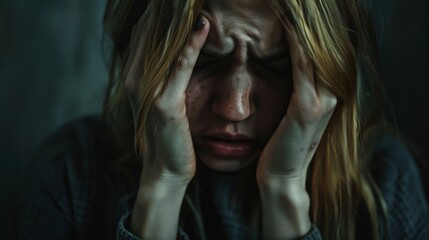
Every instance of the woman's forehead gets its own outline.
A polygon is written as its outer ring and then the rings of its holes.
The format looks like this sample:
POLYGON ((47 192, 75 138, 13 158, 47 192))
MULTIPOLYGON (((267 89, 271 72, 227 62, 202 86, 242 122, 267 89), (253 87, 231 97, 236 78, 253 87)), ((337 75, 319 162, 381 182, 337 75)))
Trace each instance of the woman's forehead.
POLYGON ((272 49, 287 48, 281 23, 276 14, 265 0, 209 0, 205 2, 201 13, 206 16, 210 23, 210 32, 204 48, 218 51, 226 54, 235 51, 249 51, 255 55, 263 55, 270 52, 272 49))
POLYGON ((210 8, 215 9, 213 8, 221 9, 225 11, 246 11, 255 12, 259 14, 266 14, 272 12, 271 8, 266 0, 205 0, 203 8, 210 8))

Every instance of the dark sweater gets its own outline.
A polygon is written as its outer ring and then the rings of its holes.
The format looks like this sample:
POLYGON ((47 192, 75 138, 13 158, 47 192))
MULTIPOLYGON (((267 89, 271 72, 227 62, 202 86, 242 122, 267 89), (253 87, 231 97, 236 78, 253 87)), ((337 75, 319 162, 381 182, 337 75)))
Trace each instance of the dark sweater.
MULTIPOLYGON (((102 126, 100 117, 88 117, 70 123, 61 128, 44 143, 28 167, 25 184, 21 193, 19 229, 19 239, 138 239, 127 230, 127 225, 135 197, 136 187, 122 188, 116 182, 119 177, 115 169, 114 160, 117 156, 109 134, 102 126)), ((424 196, 421 179, 412 156, 404 145, 393 137, 386 136, 377 141, 373 157, 376 161, 374 177, 386 202, 388 213, 388 231, 386 239, 429 239, 429 215, 428 204, 424 196)), ((231 200, 234 175, 217 173, 204 168, 204 190, 199 191, 204 227, 209 239, 247 239, 248 224, 231 200)), ((355 229, 361 234, 369 231, 369 222, 362 214, 360 223, 355 229)), ((181 239, 192 239, 192 229, 180 227, 178 235, 181 239)), ((313 224, 312 231, 302 239, 322 239, 317 226, 313 224)))

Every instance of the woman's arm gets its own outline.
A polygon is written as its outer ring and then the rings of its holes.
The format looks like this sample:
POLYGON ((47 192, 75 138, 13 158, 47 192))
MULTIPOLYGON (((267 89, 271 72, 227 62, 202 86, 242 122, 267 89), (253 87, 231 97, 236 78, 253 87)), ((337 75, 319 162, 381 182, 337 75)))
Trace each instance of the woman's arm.
POLYGON ((262 216, 263 222, 263 234, 266 239, 296 239, 297 237, 301 237, 309 233, 311 226, 309 215, 310 201, 309 197, 306 191, 300 187, 301 184, 295 184, 289 183, 287 184, 281 184, 281 188, 272 188, 260 187, 261 200, 263 212, 262 216))
MULTIPOLYGON (((131 228, 132 232, 144 239, 175 239, 178 231, 178 223, 181 206, 187 186, 194 176, 196 168, 195 156, 186 111, 185 99, 187 86, 200 51, 207 37, 209 30, 209 24, 207 18, 199 17, 196 24, 196 28, 192 33, 187 46, 184 49, 177 65, 172 71, 164 89, 159 90, 160 94, 154 103, 149 114, 147 123, 148 135, 148 148, 143 157, 143 169, 140 181, 140 185, 131 220, 131 228)), ((125 84, 129 86, 139 86, 138 79, 134 76, 135 68, 139 68, 138 59, 130 58, 129 69, 125 84)))
POLYGON ((293 26, 288 19, 284 18, 285 35, 289 48, 291 59, 294 90, 286 114, 260 156, 257 172, 257 180, 261 195, 263 218, 263 234, 265 239, 293 239, 306 235, 311 229, 309 214, 310 203, 309 196, 305 188, 308 168, 326 127, 336 106, 337 98, 319 81, 315 81, 312 61, 306 55, 293 26))
POLYGON ((143 239, 154 239, 154 235, 158 239, 176 239, 180 210, 186 189, 186 185, 170 183, 161 183, 148 184, 148 186, 140 186, 137 196, 131 221, 131 231, 137 234, 143 239))

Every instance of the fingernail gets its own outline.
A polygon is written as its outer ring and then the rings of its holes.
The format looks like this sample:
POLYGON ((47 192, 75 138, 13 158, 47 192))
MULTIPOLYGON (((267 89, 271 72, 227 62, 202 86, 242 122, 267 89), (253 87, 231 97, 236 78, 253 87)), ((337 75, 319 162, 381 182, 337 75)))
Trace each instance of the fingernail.
POLYGON ((193 31, 197 31, 201 30, 206 23, 204 19, 203 19, 201 15, 199 15, 194 25, 193 31))

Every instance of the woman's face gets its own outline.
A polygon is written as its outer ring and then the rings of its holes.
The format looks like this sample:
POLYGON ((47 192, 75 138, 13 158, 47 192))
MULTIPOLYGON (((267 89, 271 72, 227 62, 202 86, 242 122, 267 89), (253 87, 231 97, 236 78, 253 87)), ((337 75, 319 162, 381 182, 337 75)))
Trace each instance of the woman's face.
POLYGON ((210 23, 210 33, 200 54, 190 82, 187 89, 186 105, 188 118, 197 158, 214 170, 223 171, 235 171, 243 168, 251 162, 256 160, 286 112, 292 89, 292 78, 289 54, 282 26, 277 16, 264 0, 207 0, 201 13, 207 17, 210 23))

